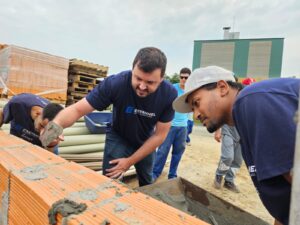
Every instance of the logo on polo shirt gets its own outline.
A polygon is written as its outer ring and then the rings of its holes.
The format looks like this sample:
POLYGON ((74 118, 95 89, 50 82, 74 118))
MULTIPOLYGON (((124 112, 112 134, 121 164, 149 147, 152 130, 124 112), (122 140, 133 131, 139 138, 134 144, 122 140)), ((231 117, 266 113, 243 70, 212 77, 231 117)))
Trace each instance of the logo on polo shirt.
POLYGON ((256 176, 256 169, 255 165, 250 165, 252 166, 248 166, 248 169, 250 176, 256 176))
POLYGON ((143 110, 139 109, 137 109, 131 106, 127 106, 125 109, 125 113, 129 114, 133 114, 143 116, 143 117, 152 118, 156 116, 156 114, 155 113, 147 112, 143 110))

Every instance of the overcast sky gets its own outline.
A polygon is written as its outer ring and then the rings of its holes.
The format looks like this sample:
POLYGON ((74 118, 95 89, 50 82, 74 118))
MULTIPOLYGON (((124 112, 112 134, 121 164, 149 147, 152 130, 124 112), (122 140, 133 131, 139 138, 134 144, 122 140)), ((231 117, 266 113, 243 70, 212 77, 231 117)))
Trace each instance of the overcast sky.
POLYGON ((296 75, 300 77, 300 0, 227 0, 223 1, 211 0, 87 0, 0 0, 0 43, 12 44, 68 58, 77 58, 108 66, 110 74, 131 68, 131 64, 135 55, 140 48, 147 46, 155 46, 164 51, 168 59, 167 74, 173 74, 185 66, 192 67, 193 45, 194 40, 222 39, 223 35, 222 26, 233 26, 233 18, 235 18, 234 31, 241 31, 240 38, 262 38, 285 37, 284 46, 282 76, 296 75))

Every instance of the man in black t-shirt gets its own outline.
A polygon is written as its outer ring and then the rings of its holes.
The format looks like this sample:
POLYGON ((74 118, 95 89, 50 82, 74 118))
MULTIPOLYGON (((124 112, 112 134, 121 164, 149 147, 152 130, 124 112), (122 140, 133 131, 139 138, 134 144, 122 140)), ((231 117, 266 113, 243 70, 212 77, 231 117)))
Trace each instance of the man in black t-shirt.
POLYGON ((49 134, 53 128, 57 127, 57 130, 71 126, 77 119, 95 109, 103 110, 113 103, 113 123, 111 131, 107 133, 105 144, 103 164, 103 174, 109 177, 114 178, 120 177, 125 172, 133 165, 135 166, 139 180, 140 186, 152 183, 152 171, 155 149, 162 144, 168 133, 174 114, 172 103, 177 96, 177 92, 173 86, 164 79, 167 58, 158 48, 148 47, 140 50, 135 57, 131 71, 125 71, 107 78, 90 92, 84 99, 60 112, 49 126, 41 137, 45 144, 49 143, 49 134))
MULTIPOLYGON (((40 130, 51 120, 56 116, 59 111, 64 108, 58 104, 52 103, 51 104, 48 100, 33 94, 25 93, 14 96, 0 112, 0 128, 3 123, 10 123, 10 134, 14 135, 23 139, 31 143, 42 147, 39 137, 40 130)), ((48 146, 47 150, 55 151, 55 146, 48 146)))

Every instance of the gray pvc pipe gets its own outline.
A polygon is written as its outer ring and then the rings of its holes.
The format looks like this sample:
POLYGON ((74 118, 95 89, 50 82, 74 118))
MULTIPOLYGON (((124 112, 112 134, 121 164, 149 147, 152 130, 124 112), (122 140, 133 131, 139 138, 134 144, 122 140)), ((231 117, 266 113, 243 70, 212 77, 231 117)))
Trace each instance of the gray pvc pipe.
POLYGON ((105 135, 103 134, 91 134, 89 135, 82 135, 70 136, 66 136, 64 141, 60 142, 59 146, 62 147, 69 146, 84 145, 89 144, 104 143, 105 139, 105 135))
POLYGON ((74 146, 76 145, 71 146, 59 147, 59 154, 82 154, 96 152, 103 152, 104 148, 104 143, 95 143, 97 144, 92 144, 80 145, 74 146))
POLYGON ((66 136, 81 135, 86 135, 90 134, 89 130, 84 126, 80 127, 72 127, 74 126, 64 129, 63 133, 65 137, 66 136))

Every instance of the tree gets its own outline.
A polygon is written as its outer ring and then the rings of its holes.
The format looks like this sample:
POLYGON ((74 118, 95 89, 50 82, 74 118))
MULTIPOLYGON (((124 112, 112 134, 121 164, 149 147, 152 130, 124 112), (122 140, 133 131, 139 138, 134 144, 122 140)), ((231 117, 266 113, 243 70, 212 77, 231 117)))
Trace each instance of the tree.
POLYGON ((173 84, 175 83, 179 83, 179 74, 175 73, 172 75, 167 75, 166 74, 165 79, 169 81, 173 84))

